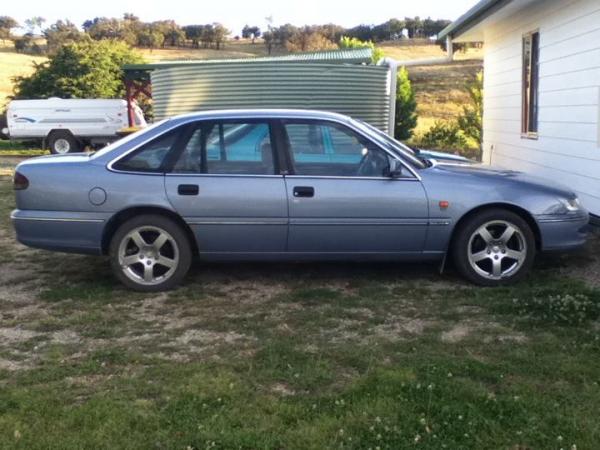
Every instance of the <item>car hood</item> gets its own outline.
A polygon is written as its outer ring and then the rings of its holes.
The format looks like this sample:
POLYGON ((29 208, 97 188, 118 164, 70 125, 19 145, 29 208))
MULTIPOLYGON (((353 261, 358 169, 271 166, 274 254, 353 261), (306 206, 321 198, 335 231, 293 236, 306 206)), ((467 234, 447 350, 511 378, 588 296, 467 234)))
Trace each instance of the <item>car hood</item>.
POLYGON ((479 164, 475 163, 466 165, 464 164, 451 164, 436 162, 432 168, 437 171, 448 173, 480 180, 483 183, 496 183, 517 184, 524 185, 528 188, 538 190, 564 198, 574 198, 576 195, 573 190, 562 184, 544 178, 531 175, 523 172, 479 164))

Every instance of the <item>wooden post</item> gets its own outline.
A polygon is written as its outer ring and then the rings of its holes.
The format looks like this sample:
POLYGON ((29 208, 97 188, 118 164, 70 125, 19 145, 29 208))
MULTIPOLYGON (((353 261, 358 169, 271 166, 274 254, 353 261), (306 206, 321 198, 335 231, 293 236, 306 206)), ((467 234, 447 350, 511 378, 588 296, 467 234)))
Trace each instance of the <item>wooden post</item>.
POLYGON ((129 79, 125 79, 126 95, 127 108, 128 120, 128 126, 132 128, 135 124, 135 120, 133 107, 132 103, 135 95, 133 91, 133 81, 129 79))
POLYGON ((449 34, 446 38, 446 44, 447 56, 450 61, 452 61, 454 56, 453 48, 453 44, 452 39, 450 35, 449 34))

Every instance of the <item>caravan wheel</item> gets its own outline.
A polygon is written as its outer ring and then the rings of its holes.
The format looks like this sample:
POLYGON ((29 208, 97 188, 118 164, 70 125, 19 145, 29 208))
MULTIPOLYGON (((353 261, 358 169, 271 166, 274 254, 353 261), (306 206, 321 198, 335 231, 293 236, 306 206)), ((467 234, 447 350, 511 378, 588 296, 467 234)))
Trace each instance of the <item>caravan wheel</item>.
POLYGON ((52 154, 64 154, 76 152, 80 151, 80 144, 70 132, 66 131, 57 131, 51 133, 49 137, 49 144, 50 150, 52 154))

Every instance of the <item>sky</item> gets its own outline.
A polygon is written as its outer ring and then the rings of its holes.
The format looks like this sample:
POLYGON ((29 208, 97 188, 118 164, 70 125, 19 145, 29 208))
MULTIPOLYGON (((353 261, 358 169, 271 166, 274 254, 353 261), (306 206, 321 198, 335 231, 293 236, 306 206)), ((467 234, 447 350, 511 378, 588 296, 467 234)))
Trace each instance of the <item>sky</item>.
POLYGON ((221 22, 235 34, 239 34, 244 24, 255 25, 266 30, 266 16, 272 16, 274 26, 290 23, 296 25, 334 23, 347 27, 362 24, 377 24, 394 17, 415 16, 454 20, 475 4, 477 0, 372 0, 366 1, 338 0, 259 0, 236 1, 218 0, 214 1, 196 0, 60 0, 6 1, 0 10, 0 15, 11 16, 21 23, 32 16, 43 16, 49 24, 59 19, 67 19, 79 26, 87 19, 98 17, 120 17, 126 12, 134 13, 144 21, 171 19, 182 25, 221 22))

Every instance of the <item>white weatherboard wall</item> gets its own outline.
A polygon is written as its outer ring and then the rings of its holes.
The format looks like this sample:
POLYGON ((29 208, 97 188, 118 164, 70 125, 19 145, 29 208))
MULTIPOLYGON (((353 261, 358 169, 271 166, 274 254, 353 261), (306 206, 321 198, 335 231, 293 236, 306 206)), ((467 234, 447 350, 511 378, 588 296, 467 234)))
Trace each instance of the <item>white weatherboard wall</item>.
POLYGON ((584 205, 595 215, 600 214, 600 0, 545 0, 529 5, 514 15, 485 29, 484 161, 497 166, 526 171, 567 185, 578 193, 584 205), (540 31, 539 136, 537 140, 521 138, 522 35, 535 30, 540 31))

